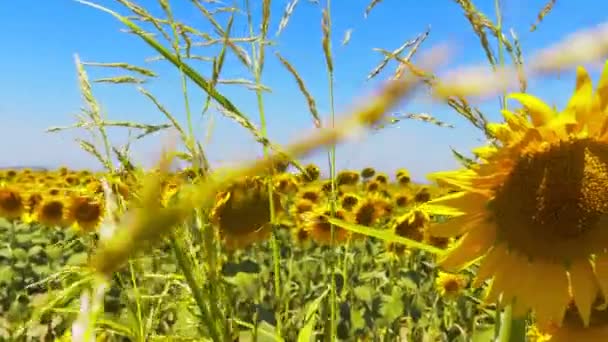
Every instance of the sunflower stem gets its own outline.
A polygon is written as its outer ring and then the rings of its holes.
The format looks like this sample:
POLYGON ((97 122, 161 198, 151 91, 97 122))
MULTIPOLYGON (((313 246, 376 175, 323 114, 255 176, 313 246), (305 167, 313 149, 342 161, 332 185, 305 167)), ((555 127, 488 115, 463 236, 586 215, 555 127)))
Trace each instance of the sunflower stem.
POLYGON ((495 340, 498 342, 526 342, 526 325, 525 318, 520 318, 514 319, 512 315, 512 306, 510 305, 505 308, 505 309, 499 321, 497 321, 497 327, 499 324, 499 331, 498 338, 495 340))

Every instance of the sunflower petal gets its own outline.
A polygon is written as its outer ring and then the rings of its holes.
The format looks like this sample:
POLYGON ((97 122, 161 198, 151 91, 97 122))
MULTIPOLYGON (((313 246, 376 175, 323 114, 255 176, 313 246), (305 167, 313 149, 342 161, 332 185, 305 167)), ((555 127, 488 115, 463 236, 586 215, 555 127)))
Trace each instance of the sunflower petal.
POLYGON ((535 289, 532 285, 537 275, 533 271, 531 264, 525 256, 518 256, 520 265, 519 269, 517 270, 518 276, 518 283, 519 289, 514 302, 512 312, 513 317, 517 318, 520 317, 525 317, 529 311, 533 302, 532 298, 536 296, 535 289))
POLYGON ((584 323, 585 327, 589 326, 589 321, 591 313, 591 309, 599 290, 595 277, 594 271, 590 261, 588 260, 577 260, 572 263, 570 270, 570 281, 575 302, 579 313, 584 323))
POLYGON ((541 100, 534 96, 528 94, 522 93, 514 93, 509 96, 509 98, 515 99, 523 105, 526 109, 531 118, 532 122, 535 127, 539 127, 544 125, 551 121, 555 115, 555 111, 551 107, 541 100))
POLYGON ((496 235, 496 229, 489 229, 486 225, 476 227, 464 235, 459 241, 457 245, 447 252, 443 259, 439 261, 439 265, 448 272, 456 273, 482 256, 491 248, 495 241, 496 235))
POLYGON ((599 81, 597 86, 596 93, 599 103, 599 110, 603 113, 606 109, 608 105, 608 61, 606 61, 599 81))
POLYGON ((452 186, 456 187, 462 190, 468 190, 473 188, 473 180, 478 176, 475 172, 469 169, 458 169, 460 170, 446 171, 436 172, 428 175, 427 178, 430 180, 443 183, 452 186))
POLYGON ((452 193, 430 201, 423 205, 423 211, 431 213, 434 213, 433 207, 438 207, 449 208, 453 212, 453 216, 459 216, 457 215, 476 213, 481 211, 485 211, 485 207, 488 200, 486 197, 480 194, 471 192, 459 192, 455 193, 452 193))
POLYGON ((532 306, 536 315, 537 322, 544 324, 551 322, 561 325, 570 297, 568 289, 568 281, 566 272, 562 265, 540 260, 535 260, 530 264, 531 270, 536 276, 532 282, 528 290, 535 294, 529 298, 533 304, 532 306))
POLYGON ((437 223, 432 225, 428 227, 428 231, 431 236, 438 237, 443 237, 445 238, 458 236, 464 234, 472 228, 485 223, 486 215, 478 213, 479 214, 466 215, 450 218, 447 222, 443 223, 437 223))
POLYGON ((579 127, 581 128, 588 124, 592 113, 590 111, 592 102, 593 90, 592 82, 586 70, 582 67, 577 67, 577 76, 575 90, 566 107, 566 111, 574 112, 579 123, 579 127))
POLYGON ((608 253, 604 253, 597 256, 594 263, 595 265, 595 274, 601 290, 604 296, 604 297, 608 297, 608 253))
POLYGON ((482 262, 476 273, 476 276, 473 282, 472 287, 480 287, 484 281, 492 277, 495 272, 497 268, 498 263, 502 260, 507 257, 507 249, 505 244, 500 244, 493 247, 487 254, 484 258, 482 262))

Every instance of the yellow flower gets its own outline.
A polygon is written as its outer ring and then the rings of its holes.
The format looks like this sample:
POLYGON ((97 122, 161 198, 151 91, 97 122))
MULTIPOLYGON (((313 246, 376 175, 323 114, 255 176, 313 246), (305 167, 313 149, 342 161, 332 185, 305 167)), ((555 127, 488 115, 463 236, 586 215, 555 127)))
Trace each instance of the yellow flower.
MULTIPOLYGON (((218 194, 217 201, 211 213, 211 220, 219 230, 227 249, 234 249, 243 248, 255 242, 266 239, 271 232, 270 221, 271 217, 270 198, 267 185, 261 177, 248 177, 233 184, 225 191, 218 194)), ((273 191, 273 208, 276 214, 282 211, 282 208, 279 195, 273 191)))
POLYGON ((512 94, 512 98, 521 102, 528 117, 504 110, 505 123, 488 125, 498 141, 498 146, 487 146, 475 151, 482 161, 471 169, 441 172, 429 177, 460 190, 429 202, 428 207, 452 208, 453 219, 429 228, 432 235, 442 237, 462 237, 439 263, 447 271, 456 271, 481 258, 481 263, 474 285, 478 286, 487 279, 493 279, 487 300, 493 302, 501 298, 501 305, 513 304, 514 315, 520 316, 533 309, 539 322, 561 321, 572 294, 584 322, 588 324, 591 311, 591 305, 599 288, 608 295, 608 255, 605 251, 608 246, 608 62, 595 93, 588 73, 582 68, 578 68, 576 89, 565 110, 559 113, 535 97, 525 94, 512 94))
MULTIPOLYGON (((304 221, 304 228, 308 233, 311 239, 320 244, 327 245, 331 244, 331 224, 327 219, 332 216, 331 210, 320 208, 305 215, 306 219, 304 221)), ((334 225, 334 243, 339 244, 345 242, 350 236, 350 232, 340 227, 334 225)), ((350 215, 347 211, 340 209, 336 209, 334 217, 344 221, 351 221, 350 215)))
POLYGON ((25 208, 24 202, 22 197, 18 190, 13 188, 5 187, 0 187, 0 216, 9 220, 18 219, 24 214, 25 208))
POLYGON ((86 196, 74 196, 70 201, 67 213, 69 222, 74 222, 77 228, 84 232, 91 232, 96 230, 101 221, 104 212, 101 202, 86 196))
POLYGON ((47 227, 67 227, 73 222, 68 213, 68 209, 65 203, 65 199, 59 196, 52 196, 48 198, 44 198, 42 202, 37 206, 34 220, 47 227))
POLYGON ((437 289, 441 296, 447 299, 453 299, 459 296, 466 287, 468 281, 467 277, 459 274, 455 274, 442 272, 439 273, 435 280, 435 285, 437 289))

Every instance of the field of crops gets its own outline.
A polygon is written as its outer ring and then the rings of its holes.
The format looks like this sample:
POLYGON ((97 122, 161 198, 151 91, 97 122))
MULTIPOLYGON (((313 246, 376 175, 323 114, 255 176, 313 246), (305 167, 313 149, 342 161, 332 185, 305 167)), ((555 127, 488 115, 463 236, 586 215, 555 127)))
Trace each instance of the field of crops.
MULTIPOLYGON (((75 62, 85 107, 74 126, 49 128, 51 132, 79 128, 94 138, 77 142, 100 163, 100 169, 0 168, 0 341, 300 341, 608 341, 608 154, 608 62, 595 85, 589 71, 579 65, 601 61, 608 55, 608 29, 606 25, 573 35, 524 59, 515 30, 506 35, 501 24, 500 1, 496 0, 496 23, 467 0, 457 0, 491 66, 437 73, 449 52, 441 46, 421 48, 429 29, 394 51, 382 50, 385 58, 367 77, 375 78, 393 61, 398 66, 374 95, 340 118, 334 111, 334 64, 333 54, 331 1, 308 1, 319 9, 323 36, 319 43, 328 80, 329 116, 322 117, 302 75, 276 50, 275 55, 296 84, 316 127, 302 139, 282 146, 268 139, 264 105, 263 64, 274 49, 269 31, 271 0, 262 0, 253 7, 247 0, 235 8, 215 1, 191 0, 191 10, 214 27, 214 33, 206 33, 175 18, 170 0, 153 2, 163 16, 152 15, 146 7, 127 0, 115 0, 117 11, 81 0, 75 5, 92 7, 118 20, 180 76, 186 111, 185 120, 178 120, 149 90, 136 88, 167 120, 159 125, 107 120, 94 93, 88 68, 120 70, 126 74, 94 81, 132 87, 158 78, 154 70, 126 63, 75 62), (395 123, 413 119, 444 127, 449 125, 428 114, 387 115, 404 99, 414 100, 418 89, 429 90, 431 100, 445 104, 480 131, 488 140, 473 152, 451 150, 462 166, 459 170, 436 170, 424 184, 413 181, 408 165, 386 174, 374 165, 361 169, 336 169, 336 145, 366 129, 377 132, 395 123), (218 168, 208 161, 205 142, 198 141, 188 95, 197 92, 206 94, 203 116, 214 110, 245 128, 264 149, 264 157, 218 168), (527 93, 528 80, 558 73, 565 69, 577 70, 573 93, 564 109, 527 93), (139 166, 130 155, 130 143, 165 129, 174 132, 151 168, 139 166), (245 86, 256 94, 260 127, 219 90, 221 82, 245 86), (492 122, 475 104, 476 98, 499 97, 501 122, 492 122), (222 79, 228 56, 251 74, 249 79, 222 79), (120 127, 139 134, 125 146, 114 145, 107 129, 120 127), (230 30, 235 20, 248 22, 251 38, 232 38, 230 30), (321 165, 302 161, 313 153, 327 154, 329 174, 323 174, 321 165), (205 76, 192 66, 194 60, 212 61, 211 75, 205 76), (213 57, 196 55, 197 47, 218 47, 213 57), (519 104, 507 107, 507 98, 519 104)), ((287 1, 276 36, 286 29, 299 1, 287 1)), ((557 2, 548 1, 530 30, 534 31, 557 2)), ((374 0, 364 10, 365 16, 384 4, 374 0)), ((352 32, 348 30, 341 44, 347 45, 352 32)))

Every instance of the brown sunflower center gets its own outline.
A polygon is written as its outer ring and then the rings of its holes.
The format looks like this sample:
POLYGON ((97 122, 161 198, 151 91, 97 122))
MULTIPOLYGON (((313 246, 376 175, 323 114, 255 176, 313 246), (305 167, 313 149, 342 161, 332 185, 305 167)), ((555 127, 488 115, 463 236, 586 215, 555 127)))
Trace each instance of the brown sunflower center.
POLYGON ((60 220, 63 216, 63 211, 64 207, 62 203, 58 201, 50 201, 42 206, 41 211, 41 218, 45 220, 51 221, 55 221, 60 220))
POLYGON ((20 210, 22 206, 22 200, 20 195, 16 192, 12 190, 6 189, 0 189, 0 207, 6 211, 10 212, 20 210))
POLYGON ((602 229, 603 223, 607 222, 608 206, 608 145, 591 139, 560 141, 539 151, 521 156, 508 176, 502 187, 497 190, 495 198, 490 207, 494 212, 494 218, 499 229, 499 236, 513 248, 531 257, 542 257, 557 261, 563 261, 579 257, 584 257, 599 250, 608 240, 608 229, 602 229))
POLYGON ((97 221, 101 216, 101 208, 99 203, 87 198, 80 198, 75 201, 74 212, 74 218, 79 222, 88 223, 97 221))
POLYGON ((445 292, 450 294, 458 292, 460 288, 460 283, 457 279, 453 278, 449 278, 451 279, 447 279, 443 284, 443 289, 444 287, 445 292))

